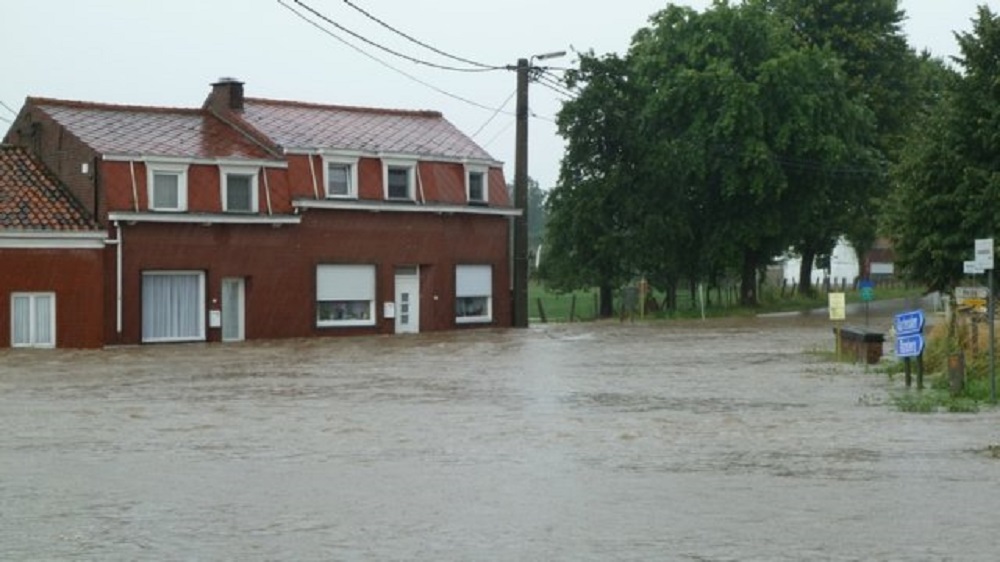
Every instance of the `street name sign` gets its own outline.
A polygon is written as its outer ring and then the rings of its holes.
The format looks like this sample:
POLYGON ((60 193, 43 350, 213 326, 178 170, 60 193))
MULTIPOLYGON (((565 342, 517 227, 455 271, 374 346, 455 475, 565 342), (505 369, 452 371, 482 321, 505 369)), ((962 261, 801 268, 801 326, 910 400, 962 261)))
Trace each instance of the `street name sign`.
POLYGON ((924 327, 925 321, 925 316, 923 310, 916 310, 899 314, 894 317, 894 327, 897 337, 900 336, 920 333, 924 327))
POLYGON ((922 334, 910 334, 902 336, 897 336, 895 343, 895 352, 897 357, 906 358, 920 356, 924 348, 925 342, 922 334))
POLYGON ((987 239, 975 239, 975 262, 984 270, 990 270, 994 269, 994 239, 991 238, 987 239))

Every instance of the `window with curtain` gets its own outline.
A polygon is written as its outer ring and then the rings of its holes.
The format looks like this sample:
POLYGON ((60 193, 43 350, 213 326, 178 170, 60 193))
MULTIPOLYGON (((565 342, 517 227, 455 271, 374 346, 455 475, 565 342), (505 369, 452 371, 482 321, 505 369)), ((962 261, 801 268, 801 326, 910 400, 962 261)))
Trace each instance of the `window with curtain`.
POLYGON ((204 274, 200 272, 145 272, 142 277, 142 342, 201 341, 205 338, 204 274))
POLYGON ((492 321, 492 267, 488 265, 457 265, 456 270, 456 323, 475 323, 492 321))
POLYGON ((13 293, 11 302, 12 318, 11 347, 40 347, 49 348, 55 346, 55 293, 13 293))
POLYGON ((317 265, 317 327, 375 326, 375 266, 355 264, 333 265, 317 265))

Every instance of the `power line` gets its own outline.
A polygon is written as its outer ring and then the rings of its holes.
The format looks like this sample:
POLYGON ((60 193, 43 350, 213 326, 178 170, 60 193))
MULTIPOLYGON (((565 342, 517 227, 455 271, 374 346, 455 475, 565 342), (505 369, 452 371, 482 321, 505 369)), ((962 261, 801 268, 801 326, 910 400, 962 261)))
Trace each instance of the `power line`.
POLYGON ((389 24, 348 0, 342 0, 349 6, 380 25, 389 30, 418 45, 443 56, 457 61, 462 62, 485 69, 494 70, 504 69, 504 67, 486 64, 447 53, 415 38, 389 24))
POLYGON ((506 126, 501 129, 492 137, 486 142, 482 146, 484 149, 494 142, 496 140, 505 132, 511 128, 517 121, 511 120, 506 126))
POLYGON ((516 94, 517 90, 515 89, 506 99, 501 105, 497 107, 490 117, 480 126, 472 136, 474 138, 497 116, 516 94))
POLYGON ((501 69, 497 67, 475 68, 462 68, 443 65, 423 60, 392 49, 369 39, 360 34, 355 32, 340 24, 310 6, 301 0, 293 0, 299 5, 317 17, 329 24, 359 40, 371 46, 414 63, 434 68, 458 72, 486 72, 501 69))
POLYGON ((439 87, 418 78, 392 65, 354 45, 309 18, 288 4, 283 0, 277 0, 278 3, 296 15, 304 21, 351 49, 385 67, 404 76, 413 81, 446 96, 475 107, 489 111, 494 111, 494 108, 447 91, 439 87))
POLYGON ((571 99, 575 99, 577 95, 562 87, 557 83, 540 75, 536 81, 542 86, 564 97, 571 99))
POLYGON ((12 109, 11 107, 1 100, 0 101, 0 106, 1 106, 11 113, 16 116, 18 115, 18 112, 12 109))
POLYGON ((5 117, 1 116, 0 117, 0 121, 3 121, 9 123, 13 123, 13 121, 5 117))

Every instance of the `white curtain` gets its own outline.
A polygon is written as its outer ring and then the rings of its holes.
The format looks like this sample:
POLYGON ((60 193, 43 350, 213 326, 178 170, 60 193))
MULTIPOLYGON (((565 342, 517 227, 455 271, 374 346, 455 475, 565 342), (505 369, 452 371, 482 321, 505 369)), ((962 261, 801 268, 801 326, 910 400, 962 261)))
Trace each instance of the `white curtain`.
POLYGON ((54 309, 54 296, 50 294, 23 294, 12 296, 12 329, 11 340, 12 346, 54 346, 55 342, 54 309))
POLYGON ((240 280, 236 279, 228 279, 223 281, 222 288, 222 315, 223 339, 228 340, 236 340, 241 338, 240 328, 241 302, 240 280))
POLYGON ((202 275, 198 273, 164 273, 156 274, 148 273, 143 275, 142 288, 142 313, 143 341, 175 341, 204 339, 203 330, 203 308, 201 295, 202 275))
POLYGON ((13 321, 12 346, 31 345, 31 329, 30 296, 15 296, 13 299, 13 321))

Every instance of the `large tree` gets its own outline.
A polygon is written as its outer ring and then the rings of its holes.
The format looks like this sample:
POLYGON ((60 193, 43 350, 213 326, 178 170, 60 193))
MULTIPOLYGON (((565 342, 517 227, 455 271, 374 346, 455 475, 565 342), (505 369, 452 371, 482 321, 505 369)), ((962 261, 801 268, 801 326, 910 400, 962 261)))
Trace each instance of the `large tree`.
POLYGON ((984 6, 979 9, 971 31, 958 36, 961 54, 956 60, 963 70, 960 75, 951 73, 939 63, 924 59, 920 76, 924 83, 939 87, 944 84, 948 89, 920 96, 924 109, 914 133, 902 152, 899 163, 894 170, 895 187, 886 207, 885 225, 893 240, 898 264, 907 277, 927 285, 928 289, 950 292, 963 275, 962 262, 971 258, 974 239, 993 236, 1000 225, 1000 118, 1000 89, 996 86, 1000 72, 1000 18, 984 6))
POLYGON ((776 12, 792 21, 794 26, 810 43, 828 48, 838 57, 847 76, 848 96, 867 107, 875 117, 876 133, 870 140, 872 151, 817 174, 805 174, 801 181, 818 182, 825 189, 838 191, 847 196, 832 199, 839 206, 832 208, 816 208, 802 215, 801 231, 793 246, 803 258, 799 279, 801 292, 811 292, 811 271, 814 257, 829 253, 840 235, 846 234, 857 252, 860 264, 875 242, 878 204, 888 191, 889 185, 886 162, 893 160, 912 123, 910 117, 915 110, 914 83, 917 62, 901 27, 906 15, 899 7, 899 0, 769 0, 776 12))

